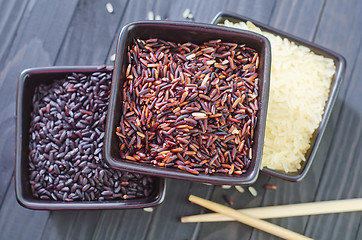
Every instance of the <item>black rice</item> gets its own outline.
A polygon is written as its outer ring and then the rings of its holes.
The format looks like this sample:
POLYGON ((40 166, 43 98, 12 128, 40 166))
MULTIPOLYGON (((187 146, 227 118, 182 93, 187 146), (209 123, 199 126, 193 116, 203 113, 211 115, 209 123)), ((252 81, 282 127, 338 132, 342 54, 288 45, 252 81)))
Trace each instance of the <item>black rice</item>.
POLYGON ((98 201, 122 199, 129 199, 147 197, 151 194, 153 179, 149 176, 112 169, 103 160, 104 125, 107 112, 112 74, 110 70, 106 72, 100 71, 86 74, 80 73, 73 73, 62 79, 55 80, 49 85, 42 84, 36 87, 33 98, 33 110, 31 114, 29 150, 29 177, 32 195, 36 198, 67 202, 78 201, 98 201))

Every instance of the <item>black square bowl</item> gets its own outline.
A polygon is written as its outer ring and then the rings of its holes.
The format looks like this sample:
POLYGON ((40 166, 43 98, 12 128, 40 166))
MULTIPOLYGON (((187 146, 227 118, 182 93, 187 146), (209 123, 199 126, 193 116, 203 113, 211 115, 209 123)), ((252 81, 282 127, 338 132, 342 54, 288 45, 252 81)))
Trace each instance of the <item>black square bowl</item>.
POLYGON ((126 25, 122 30, 119 36, 116 55, 115 67, 112 84, 110 100, 109 112, 106 125, 105 146, 105 158, 109 165, 115 168, 152 175, 166 177, 217 184, 237 184, 244 185, 251 184, 256 181, 260 167, 262 154, 269 89, 270 65, 270 42, 263 36, 245 31, 208 24, 164 21, 146 21, 144 22, 137 22, 126 25), (196 175, 174 168, 166 168, 138 162, 122 159, 119 153, 119 140, 116 134, 116 129, 120 121, 122 109, 122 98, 123 84, 125 79, 127 63, 127 48, 132 45, 133 39, 137 38, 142 39, 156 38, 177 43, 183 43, 190 42, 198 44, 211 40, 220 39, 226 42, 231 42, 241 44, 245 44, 258 52, 260 57, 260 63, 258 72, 260 81, 258 101, 259 105, 258 118, 258 124, 254 133, 253 158, 247 172, 239 176, 216 173, 209 175, 202 173, 196 175))
POLYGON ((295 172, 286 173, 282 171, 275 170, 264 167, 261 171, 268 175, 292 182, 296 182, 302 180, 308 172, 314 159, 323 136, 326 126, 334 105, 344 77, 346 66, 346 60, 339 54, 314 43, 300 38, 274 28, 249 18, 230 12, 221 12, 216 15, 212 21, 213 24, 223 24, 227 20, 233 23, 245 22, 249 21, 264 31, 277 35, 283 38, 286 38, 294 42, 298 45, 307 47, 317 54, 332 59, 334 62, 336 67, 336 71, 331 82, 328 101, 325 106, 323 115, 319 126, 315 131, 312 136, 309 150, 306 152, 305 157, 306 161, 303 161, 299 170, 295 172))
POLYGON ((15 180, 16 196, 19 203, 26 208, 35 209, 60 210, 61 209, 116 209, 141 208, 154 206, 162 202, 164 197, 165 187, 165 180, 162 178, 152 177, 153 183, 153 189, 151 194, 147 197, 124 200, 86 201, 79 201, 67 202, 51 200, 45 200, 33 197, 31 191, 29 179, 29 162, 28 158, 29 154, 29 140, 30 114, 32 110, 32 100, 35 88, 41 84, 50 84, 54 81, 60 80, 73 73, 77 73, 90 74, 94 72, 111 72, 110 68, 104 66, 102 67, 88 66, 80 67, 59 67, 37 68, 24 70, 20 76, 18 84, 17 99, 16 122, 16 143, 15 176, 15 180))

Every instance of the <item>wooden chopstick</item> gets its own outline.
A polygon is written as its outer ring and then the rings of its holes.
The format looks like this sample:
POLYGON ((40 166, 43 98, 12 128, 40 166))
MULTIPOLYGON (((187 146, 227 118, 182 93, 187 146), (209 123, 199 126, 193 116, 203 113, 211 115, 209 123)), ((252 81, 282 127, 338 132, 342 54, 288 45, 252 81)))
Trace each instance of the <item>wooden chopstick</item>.
POLYGON ((216 212, 223 214, 232 218, 238 221, 253 227, 269 233, 284 239, 293 239, 297 240, 301 239, 303 240, 307 239, 311 239, 300 234, 281 227, 277 225, 270 223, 266 221, 255 218, 223 205, 204 199, 191 195, 190 194, 189 201, 190 201, 204 207, 216 212))
MULTIPOLYGON (((362 198, 355 199, 337 200, 329 201, 315 202, 295 204, 284 205, 264 207, 253 208, 243 209, 237 210, 240 212, 249 215, 253 217, 262 219, 277 218, 297 216, 315 215, 320 214, 338 213, 345 212, 362 211, 362 198)), ((217 213, 209 213, 207 214, 202 214, 182 217, 181 222, 208 222, 231 221, 235 220, 230 217, 217 213)))

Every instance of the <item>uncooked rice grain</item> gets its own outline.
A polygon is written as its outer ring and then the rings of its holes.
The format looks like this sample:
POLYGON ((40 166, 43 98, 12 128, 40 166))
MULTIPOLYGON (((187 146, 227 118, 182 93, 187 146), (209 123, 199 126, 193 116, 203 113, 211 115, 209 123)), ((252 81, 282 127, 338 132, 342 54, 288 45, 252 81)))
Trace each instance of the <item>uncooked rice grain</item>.
POLYGON ((238 185, 237 186, 236 184, 235 189, 241 193, 244 193, 245 191, 243 187, 238 185))
POLYGON ((257 197, 258 194, 255 188, 251 186, 249 186, 248 189, 251 194, 255 197, 257 197))
POLYGON ((320 124, 328 96, 332 78, 336 68, 332 59, 317 55, 308 48, 297 44, 287 39, 261 30, 250 22, 233 23, 227 20, 223 23, 227 26, 256 32, 265 36, 269 39, 272 49, 272 58, 270 88, 267 119, 263 155, 262 166, 270 169, 281 170, 287 172, 297 172, 301 167, 301 163, 306 160, 305 155, 310 146, 310 141, 313 134, 320 124))

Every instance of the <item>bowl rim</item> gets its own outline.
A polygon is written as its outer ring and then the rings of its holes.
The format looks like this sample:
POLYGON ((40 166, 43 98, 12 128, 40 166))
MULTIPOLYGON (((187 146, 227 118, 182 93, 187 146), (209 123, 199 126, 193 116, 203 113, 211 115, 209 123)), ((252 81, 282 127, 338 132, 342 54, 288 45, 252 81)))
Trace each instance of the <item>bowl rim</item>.
POLYGON ((317 135, 308 158, 305 163, 304 167, 296 173, 287 173, 271 169, 265 167, 261 168, 261 172, 265 174, 291 182, 299 182, 305 177, 309 170, 316 155, 323 136, 325 131, 326 126, 331 115, 333 107, 335 103, 344 78, 347 63, 344 57, 340 54, 334 51, 310 41, 304 39, 278 29, 248 17, 228 11, 220 11, 213 19, 211 23, 214 24, 218 24, 222 22, 222 20, 230 19, 241 22, 251 21, 256 26, 268 32, 279 35, 284 38, 288 38, 289 40, 293 41, 298 45, 306 46, 319 55, 323 55, 333 59, 336 66, 336 70, 333 79, 332 79, 335 83, 331 85, 329 97, 326 103, 321 122, 317 130, 317 135))
POLYGON ((79 209, 126 209, 151 207, 155 206, 163 202, 165 196, 166 188, 165 178, 157 178, 156 181, 159 181, 157 189, 153 190, 157 193, 155 197, 149 197, 125 200, 95 201, 79 201, 69 202, 45 200, 38 199, 31 196, 28 197, 24 196, 22 176, 22 168, 28 160, 26 159, 22 159, 23 143, 23 136, 25 129, 22 128, 24 110, 22 104, 24 98, 23 94, 26 90, 24 86, 30 76, 38 74, 65 74, 75 72, 84 73, 88 73, 100 71, 107 72, 111 72, 114 68, 111 66, 101 65, 103 66, 55 66, 30 68, 23 70, 20 75, 18 81, 16 103, 16 115, 15 119, 16 123, 15 137, 16 141, 15 146, 15 167, 14 171, 15 189, 16 198, 19 204, 25 208, 39 210, 61 210, 70 209, 74 210, 79 209), (150 201, 145 201, 149 199, 150 201))
MULTIPOLYGON (((157 176, 173 178, 214 184, 249 185, 255 182, 258 176, 261 163, 261 159, 256 159, 255 168, 250 170, 251 173, 245 178, 245 175, 237 176, 211 175, 196 175, 185 172, 178 172, 176 168, 171 170, 149 164, 130 162, 120 159, 120 157, 114 158, 111 153, 112 151, 111 136, 114 131, 112 127, 116 120, 109 114, 106 119, 105 142, 105 160, 114 168, 157 176)), ((265 53, 265 69, 262 69, 265 75, 263 80, 265 96, 261 96, 266 105, 268 101, 270 70, 270 44, 267 38, 259 34, 237 29, 233 29, 221 26, 205 23, 194 23, 178 21, 137 21, 125 25, 119 35, 118 39, 115 64, 110 99, 110 113, 116 110, 111 108, 116 104, 117 99, 116 99, 118 88, 116 85, 120 79, 122 65, 124 64, 120 56, 126 44, 127 33, 136 26, 144 25, 158 27, 166 25, 170 27, 175 26, 179 26, 201 31, 210 31, 214 30, 221 31, 226 33, 230 32, 245 37, 245 35, 261 40, 265 53)), ((260 131, 261 131, 259 142, 263 142, 265 129, 266 109, 259 109, 262 117, 258 121, 261 127, 260 131)), ((258 151, 263 151, 259 147, 258 151)))

